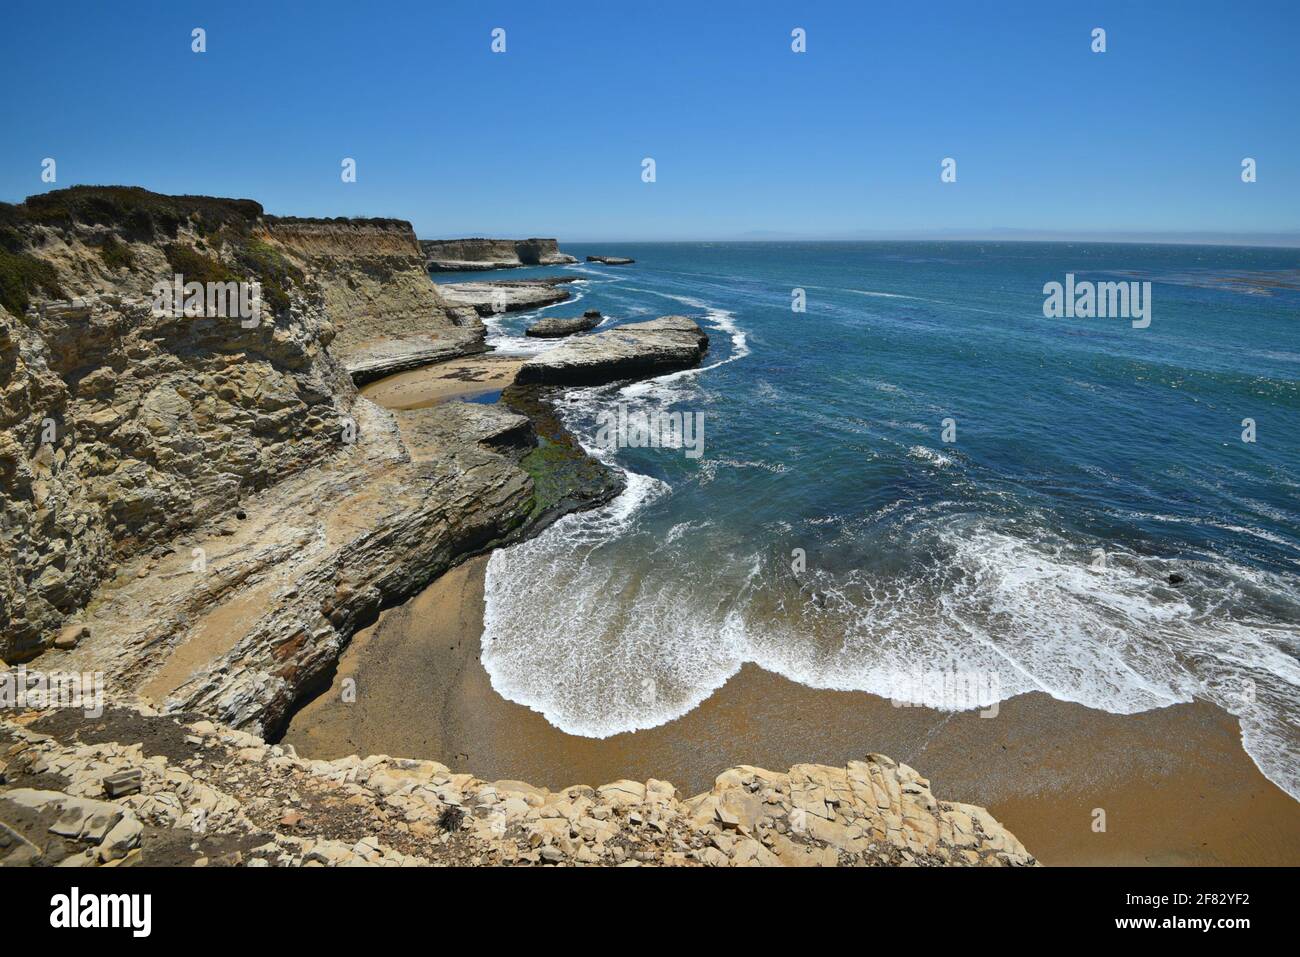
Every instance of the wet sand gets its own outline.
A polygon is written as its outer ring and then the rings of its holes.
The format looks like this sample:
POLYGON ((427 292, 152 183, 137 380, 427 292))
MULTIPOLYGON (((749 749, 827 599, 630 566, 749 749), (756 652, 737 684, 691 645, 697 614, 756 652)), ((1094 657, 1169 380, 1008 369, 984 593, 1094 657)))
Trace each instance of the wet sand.
POLYGON ((407 604, 384 612, 375 625, 358 634, 344 654, 333 686, 295 715, 284 738, 305 756, 325 758, 374 753, 430 758, 487 780, 514 779, 552 788, 654 777, 670 780, 687 796, 709 789, 714 776, 731 765, 752 764, 782 771, 796 763, 840 764, 876 751, 912 765, 930 779, 938 797, 986 806, 1045 864, 1300 865, 1300 805, 1262 776, 1241 746, 1236 719, 1209 704, 1193 703, 1130 716, 1110 715, 1034 693, 1002 702, 995 717, 896 707, 865 692, 814 691, 749 664, 696 710, 661 727, 597 740, 567 735, 551 726, 540 714, 497 696, 479 660, 486 557, 456 567, 407 604), (341 702, 342 679, 355 680, 356 703, 341 702), (1105 810, 1105 832, 1094 831, 1094 808, 1105 810))
POLYGON ((392 375, 368 384, 360 390, 362 395, 389 409, 406 410, 426 407, 456 398, 469 398, 502 389, 512 383, 523 361, 522 357, 499 356, 489 353, 455 359, 392 375))

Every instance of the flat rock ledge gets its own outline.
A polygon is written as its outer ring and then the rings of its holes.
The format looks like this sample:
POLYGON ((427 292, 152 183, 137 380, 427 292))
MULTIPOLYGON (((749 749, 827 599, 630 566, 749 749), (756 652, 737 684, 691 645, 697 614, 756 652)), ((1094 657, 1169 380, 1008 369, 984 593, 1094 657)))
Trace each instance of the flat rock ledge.
POLYGON ((631 258, 623 257, 590 255, 586 257, 586 261, 607 265, 627 265, 632 264, 636 261, 631 258))
POLYGON ((555 791, 516 781, 486 782, 433 761, 374 756, 321 761, 299 758, 292 748, 205 720, 157 714, 137 701, 88 720, 75 711, 11 712, 0 718, 0 865, 389 866, 467 865, 644 866, 1024 866, 1038 863, 984 808, 938 800, 916 770, 875 753, 841 767, 805 764, 780 773, 742 765, 722 772, 710 791, 684 800, 668 781, 619 781, 597 787, 578 785, 555 791))
POLYGON ((576 277, 556 277, 532 280, 503 280, 440 284, 438 288, 443 300, 453 307, 468 307, 485 317, 503 313, 532 310, 563 302, 570 298, 569 292, 562 287, 568 283, 582 281, 576 277))
POLYGON ((472 334, 456 337, 424 335, 412 335, 363 343, 355 347, 344 361, 344 368, 358 386, 389 375, 469 355, 487 352, 481 332, 472 334))
POLYGON ((694 320, 683 316, 667 316, 644 322, 627 324, 593 335, 570 340, 528 360, 521 366, 516 381, 520 383, 594 385, 626 379, 658 375, 691 367, 698 363, 708 348, 709 337, 694 320))
POLYGON ((559 338, 594 329, 602 322, 602 316, 598 310, 587 310, 582 316, 569 318, 553 317, 544 318, 525 329, 525 336, 536 338, 559 338))

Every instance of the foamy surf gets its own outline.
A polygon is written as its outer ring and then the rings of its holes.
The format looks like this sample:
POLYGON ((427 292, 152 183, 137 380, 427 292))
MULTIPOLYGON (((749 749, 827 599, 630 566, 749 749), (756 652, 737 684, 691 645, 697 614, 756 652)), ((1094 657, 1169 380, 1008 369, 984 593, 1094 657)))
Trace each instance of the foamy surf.
POLYGON ((749 662, 809 687, 863 692, 945 710, 954 707, 950 699, 927 697, 924 676, 946 671, 983 676, 960 707, 984 707, 1033 690, 1110 713, 1128 714, 1203 698, 1240 718, 1244 745, 1264 774, 1293 796, 1300 795, 1300 759, 1292 727, 1278 718, 1300 690, 1300 627, 1222 618, 1215 610, 1231 591, 1243 588, 1286 589, 1278 578, 1247 569, 1179 564, 1191 580, 1180 590, 1158 585, 1168 562, 1112 554, 1107 569, 1093 569, 1088 550, 1058 542, 1035 542, 988 527, 952 528, 948 519, 918 532, 946 545, 948 557, 927 576, 910 582, 813 573, 796 592, 783 566, 755 558, 741 583, 682 580, 676 558, 708 546, 692 539, 696 529, 677 529, 666 543, 632 527, 636 515, 656 499, 645 476, 630 476, 629 490, 608 513, 572 516, 551 536, 495 553, 489 566, 483 661, 499 693, 540 712, 561 731, 596 738, 657 726, 691 711, 749 662), (644 552, 660 556, 648 567, 630 566, 609 553, 609 534, 644 537, 644 552), (539 609, 539 594, 556 597, 539 609))
POLYGON ((482 318, 486 332, 485 341, 492 350, 502 355, 513 356, 530 356, 539 354, 555 347, 561 340, 532 338, 515 332, 514 328, 522 329, 552 310, 568 311, 572 309, 585 298, 585 280, 569 284, 570 299, 531 310, 511 313, 495 313, 482 318))

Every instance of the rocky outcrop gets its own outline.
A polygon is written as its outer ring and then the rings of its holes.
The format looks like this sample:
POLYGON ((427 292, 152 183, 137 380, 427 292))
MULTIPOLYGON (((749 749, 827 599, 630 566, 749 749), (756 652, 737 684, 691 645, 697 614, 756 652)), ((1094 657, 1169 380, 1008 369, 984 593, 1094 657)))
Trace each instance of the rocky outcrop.
POLYGON ((0 865, 408 866, 426 864, 688 866, 1034 865, 1034 857, 984 809, 937 799, 917 771, 875 753, 841 767, 801 764, 784 773, 743 766, 721 772, 710 791, 685 800, 669 782, 622 780, 596 787, 576 785, 557 792, 516 781, 486 782, 431 761, 372 756, 323 761, 301 759, 290 748, 205 720, 159 716, 139 707, 112 709, 92 722, 68 711, 0 717, 0 750, 9 760, 0 805, 0 865))
POLYGON ((585 261, 607 265, 627 265, 632 264, 636 261, 632 258, 608 256, 600 256, 588 255, 585 261))
POLYGON ((444 301, 455 307, 474 310, 479 316, 483 316, 536 309, 566 301, 570 294, 562 287, 569 283, 582 281, 575 277, 556 277, 532 280, 502 280, 446 284, 438 286, 444 301))
POLYGON ((135 188, 79 187, 42 194, 18 206, 0 205, 3 294, 0 312, 0 658, 25 661, 50 646, 67 618, 86 605, 102 580, 115 578, 133 558, 167 548, 174 538, 239 507, 249 496, 330 458, 355 439, 353 377, 361 379, 484 348, 477 310, 444 303, 427 274, 410 224, 396 220, 315 220, 266 217, 254 201, 164 196, 135 188), (179 315, 153 308, 153 285, 178 275, 197 282, 260 281, 264 308, 260 319, 248 325, 236 318, 179 315))
MULTIPOLYGON (((544 465, 527 457, 534 441, 529 419, 499 406, 459 402, 393 414, 361 399, 354 405, 355 441, 326 460, 245 502, 240 515, 202 528, 124 566, 115 580, 103 586, 76 620, 90 630, 73 651, 48 651, 40 661, 46 669, 105 672, 111 694, 139 693, 166 710, 192 710, 258 733, 279 728, 298 699, 330 672, 351 635, 388 606, 411 597, 458 560, 494 546, 513 542, 552 518, 554 468, 546 473, 547 498, 542 501, 534 484, 544 465)), ((594 491, 584 484, 581 508, 609 499, 622 487, 614 475, 601 468, 605 481, 594 491)), ((548 425, 548 443, 562 447, 566 436, 548 425)))
POLYGON ((447 240, 421 240, 420 245, 428 270, 436 272, 476 271, 533 266, 563 265, 577 262, 577 258, 559 252, 557 239, 535 238, 520 240, 507 240, 472 238, 447 240))
POLYGON ((601 323, 602 317, 599 310, 586 310, 582 316, 569 318, 553 317, 544 318, 529 326, 525 331, 525 336, 537 338, 559 338, 594 329, 601 323))
POLYGON ((644 322, 627 324, 594 335, 572 339, 527 360, 520 369, 516 381, 520 383, 565 384, 597 384, 630 378, 657 375, 689 367, 698 363, 708 348, 708 337, 695 321, 683 316, 668 316, 644 322))

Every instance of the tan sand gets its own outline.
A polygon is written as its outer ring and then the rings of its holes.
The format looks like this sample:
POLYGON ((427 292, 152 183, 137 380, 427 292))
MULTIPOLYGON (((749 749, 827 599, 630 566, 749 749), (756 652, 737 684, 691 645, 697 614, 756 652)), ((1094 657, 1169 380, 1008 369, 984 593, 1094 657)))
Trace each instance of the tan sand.
POLYGON ((304 755, 324 758, 373 753, 432 758, 487 780, 516 779, 551 788, 655 777, 670 780, 686 795, 707 791, 716 773, 742 762, 781 770, 802 762, 837 764, 877 751, 917 767, 941 798, 985 805, 1047 864, 1300 864, 1300 805, 1262 776, 1242 748, 1235 718, 1200 702, 1129 716, 1110 715, 1034 693, 1003 702, 995 718, 900 707, 866 693, 813 690, 748 665, 696 710, 662 727, 600 740, 569 736, 551 726, 540 714, 497 696, 479 660, 485 557, 455 568, 406 605, 385 612, 374 626, 359 634, 343 657, 334 686, 296 715, 285 738, 304 755), (344 676, 356 680, 356 703, 339 701, 344 676), (1096 808, 1106 811, 1105 833, 1093 831, 1096 808))
POLYGON ((501 389, 512 383, 524 358, 498 356, 490 353, 450 360, 386 377, 361 388, 361 394, 387 408, 401 410, 423 408, 453 399, 468 398, 501 389))

